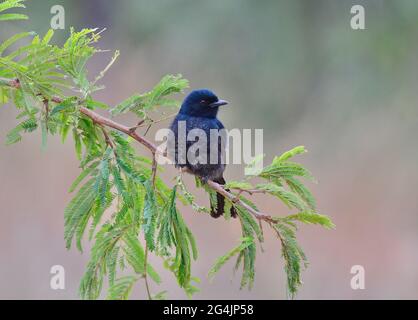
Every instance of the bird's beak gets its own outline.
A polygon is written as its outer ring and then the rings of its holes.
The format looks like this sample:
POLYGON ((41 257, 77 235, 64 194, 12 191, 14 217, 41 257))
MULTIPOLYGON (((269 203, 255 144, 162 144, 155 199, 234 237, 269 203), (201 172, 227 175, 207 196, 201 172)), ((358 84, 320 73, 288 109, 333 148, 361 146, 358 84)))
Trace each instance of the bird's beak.
POLYGON ((209 106, 212 108, 218 107, 223 105, 227 105, 228 103, 227 101, 223 100, 218 100, 218 101, 211 103, 209 106))

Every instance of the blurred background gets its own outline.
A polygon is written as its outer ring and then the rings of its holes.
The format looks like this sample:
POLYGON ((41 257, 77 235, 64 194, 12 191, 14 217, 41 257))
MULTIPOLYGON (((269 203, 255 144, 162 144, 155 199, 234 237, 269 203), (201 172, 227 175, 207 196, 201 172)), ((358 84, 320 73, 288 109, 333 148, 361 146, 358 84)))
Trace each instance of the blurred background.
MULTIPOLYGON (((221 1, 162 0, 158 1, 110 0, 27 1, 29 21, 1 24, 0 39, 21 31, 34 30, 42 34, 49 28, 51 6, 59 4, 65 7, 65 30, 56 30, 56 41, 61 42, 68 36, 70 27, 107 27, 99 47, 121 51, 121 56, 103 80, 107 89, 97 93, 96 98, 113 106, 133 93, 147 91, 167 73, 180 74, 190 80, 191 88, 209 87, 230 103, 230 107, 222 110, 220 116, 227 128, 263 128, 266 161, 296 145, 305 145, 310 152, 297 159, 312 170, 320 184, 310 184, 317 199, 320 212, 331 216, 337 227, 331 231, 312 226, 299 228, 299 240, 310 261, 298 299, 418 299, 418 147, 418 89, 418 2, 413 0, 338 1, 328 0, 247 1, 243 0, 221 1), (366 30, 352 30, 350 8, 356 4, 364 5, 366 14, 366 30), (352 265, 363 265, 366 271, 365 290, 353 290, 350 286, 352 265)), ((71 196, 67 191, 79 171, 71 140, 62 145, 58 138, 51 138, 46 152, 40 151, 40 133, 25 136, 21 143, 8 147, 4 144, 6 133, 16 125, 16 111, 10 104, 0 109, 0 224, 0 299, 77 299, 78 284, 88 260, 88 252, 66 251, 63 237, 63 211, 71 196), (50 289, 50 267, 57 264, 64 266, 66 273, 66 290, 50 289)), ((228 263, 210 284, 205 276, 216 258, 234 246, 240 236, 238 221, 214 220, 186 208, 181 211, 195 234, 201 257, 193 266, 193 274, 202 279, 196 299, 286 299, 285 280, 279 244, 272 234, 267 235, 265 251, 257 257, 255 286, 252 291, 239 290, 239 275, 233 275, 232 263, 228 263)), ((154 293, 167 289, 169 299, 186 299, 185 295, 177 286, 174 278, 163 270, 159 261, 155 262, 163 277, 163 284, 152 288, 154 293)), ((289 212, 273 200, 258 196, 264 210, 279 215, 289 212)), ((90 67, 93 75, 104 67, 111 56, 110 52, 97 56, 90 67)), ((243 177, 243 166, 228 166, 226 176, 231 179, 243 177)), ((145 298, 142 281, 135 288, 133 298, 145 298)), ((133 116, 123 116, 120 121, 130 125, 135 123, 133 116)), ((201 194, 200 203, 207 203, 205 195, 201 194)))

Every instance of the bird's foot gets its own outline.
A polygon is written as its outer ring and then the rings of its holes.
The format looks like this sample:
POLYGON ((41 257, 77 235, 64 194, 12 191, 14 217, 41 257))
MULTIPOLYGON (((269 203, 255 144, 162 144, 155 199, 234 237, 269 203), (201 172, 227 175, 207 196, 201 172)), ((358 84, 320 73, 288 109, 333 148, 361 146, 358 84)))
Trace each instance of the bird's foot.
POLYGON ((207 184, 207 183, 210 179, 207 177, 199 177, 203 184, 207 184))

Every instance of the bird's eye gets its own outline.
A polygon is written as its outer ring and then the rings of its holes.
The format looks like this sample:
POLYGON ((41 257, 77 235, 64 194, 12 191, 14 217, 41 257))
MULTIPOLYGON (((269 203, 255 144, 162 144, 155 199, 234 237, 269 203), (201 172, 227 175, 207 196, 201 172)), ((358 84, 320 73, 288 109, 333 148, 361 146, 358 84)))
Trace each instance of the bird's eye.
POLYGON ((199 102, 202 104, 205 104, 206 102, 207 101, 203 99, 199 102))

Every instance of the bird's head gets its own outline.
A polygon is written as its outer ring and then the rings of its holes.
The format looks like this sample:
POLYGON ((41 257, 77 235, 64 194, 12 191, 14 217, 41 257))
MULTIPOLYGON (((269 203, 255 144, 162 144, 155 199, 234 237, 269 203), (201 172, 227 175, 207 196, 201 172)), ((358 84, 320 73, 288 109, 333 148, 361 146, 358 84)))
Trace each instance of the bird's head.
POLYGON ((217 114, 219 107, 228 103, 227 101, 218 99, 218 97, 211 91, 207 89, 199 89, 191 92, 184 100, 181 107, 180 112, 181 113, 186 115, 202 117, 215 118, 217 114))

